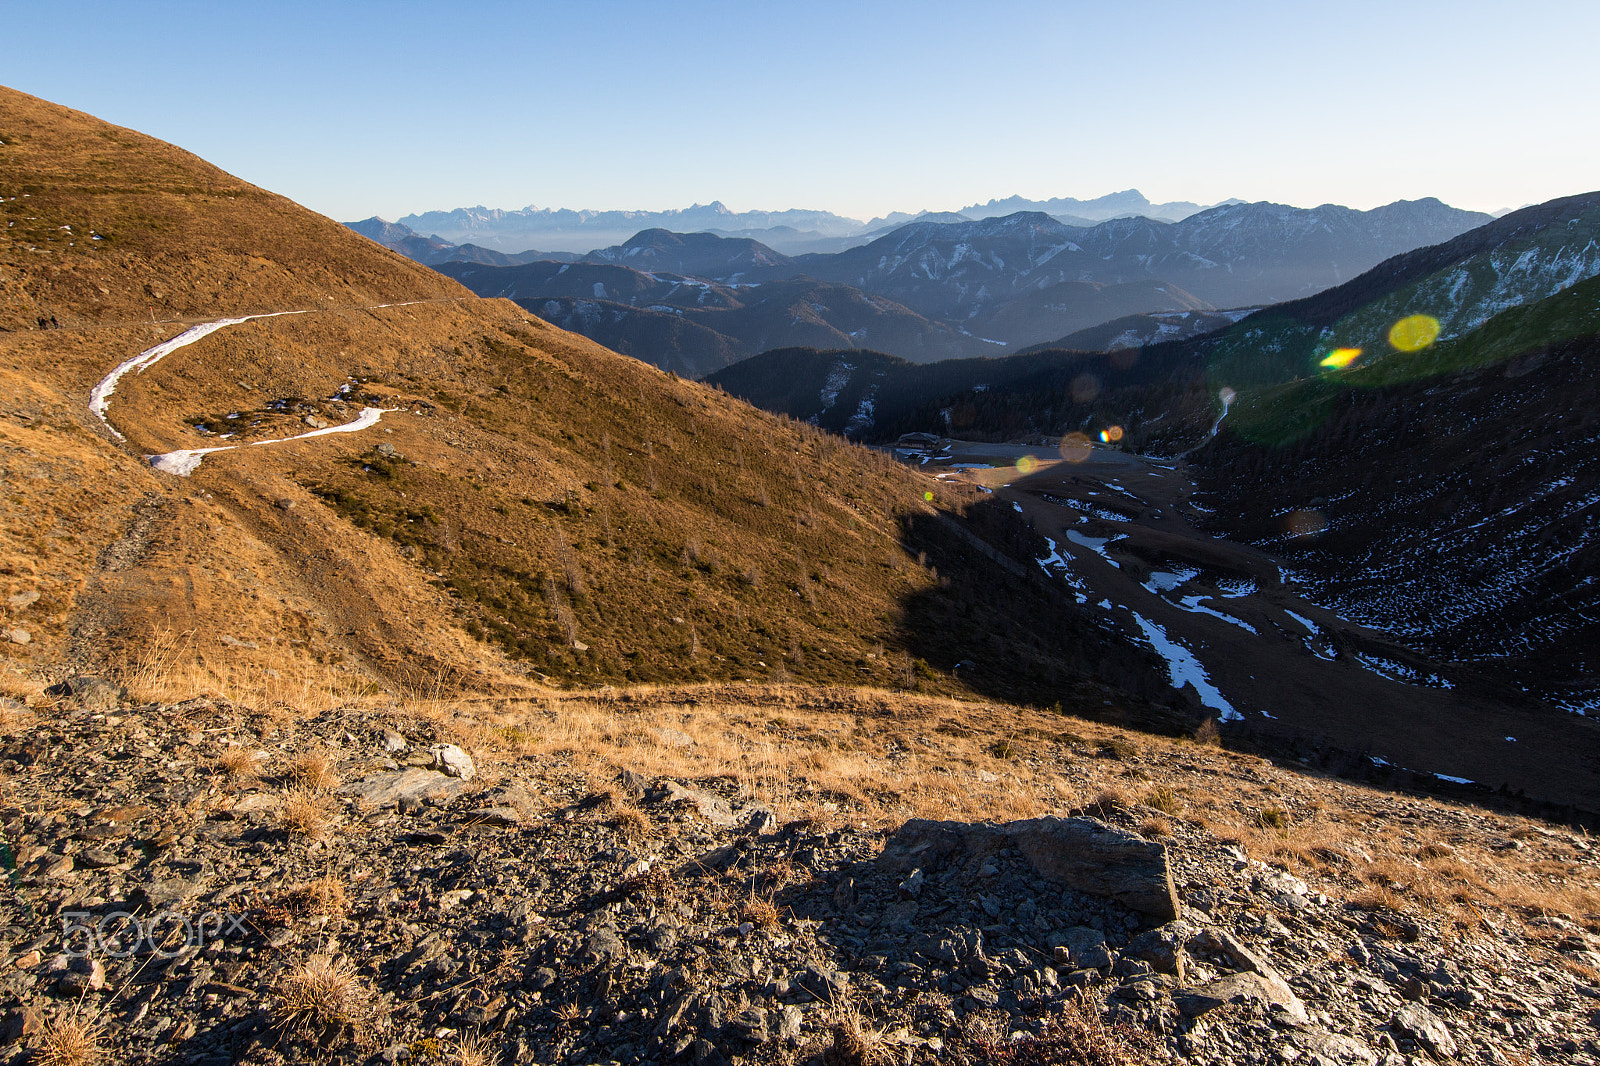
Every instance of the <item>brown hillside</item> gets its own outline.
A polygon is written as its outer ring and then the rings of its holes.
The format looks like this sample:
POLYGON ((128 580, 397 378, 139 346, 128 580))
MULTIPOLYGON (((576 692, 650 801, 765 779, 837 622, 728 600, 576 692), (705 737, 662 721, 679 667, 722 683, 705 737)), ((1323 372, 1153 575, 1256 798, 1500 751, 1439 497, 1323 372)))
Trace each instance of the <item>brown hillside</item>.
POLYGON ((1091 675, 1128 687, 1155 683, 1144 656, 1086 626, 1036 580, 976 577, 991 566, 907 540, 915 516, 974 500, 878 457, 542 324, 508 302, 477 300, 453 283, 281 198, 249 186, 172 147, 10 91, 0 98, 0 155, 12 241, 0 261, 8 297, 3 439, 9 484, 0 592, 42 597, 12 612, 29 643, 2 645, 22 669, 56 674, 164 649, 165 662, 244 688, 306 680, 331 668, 353 683, 420 687, 520 675, 575 682, 791 678, 961 690, 951 670, 963 658, 992 662, 988 684, 1001 695, 1101 709, 1109 700, 1091 675), (113 366, 203 320, 283 310, 305 312, 230 325, 119 381, 107 408, 121 445, 86 407, 89 392, 113 366), (146 454, 280 439, 353 419, 362 406, 386 409, 380 424, 359 432, 209 455, 188 479, 150 470, 146 454), (942 648, 947 661, 916 664, 907 649, 942 648), (936 641, 910 629, 937 624, 936 641))
POLYGON ((53 316, 61 327, 215 317, 244 313, 466 295, 465 289, 421 266, 365 240, 352 240, 343 226, 239 179, 172 145, 0 86, 0 190, 8 240, 0 248, 0 330, 28 329, 53 316))

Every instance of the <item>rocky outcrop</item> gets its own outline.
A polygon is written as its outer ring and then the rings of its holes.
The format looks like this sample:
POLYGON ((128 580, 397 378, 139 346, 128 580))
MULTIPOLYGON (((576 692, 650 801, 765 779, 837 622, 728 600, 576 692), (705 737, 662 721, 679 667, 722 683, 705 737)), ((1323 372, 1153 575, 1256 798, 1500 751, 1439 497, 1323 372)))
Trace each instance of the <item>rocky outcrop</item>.
POLYGON ((889 873, 909 873, 913 868, 949 864, 980 864, 1002 849, 1011 848, 1027 858, 1035 871, 1056 884, 1114 900, 1163 922, 1179 917, 1179 904, 1163 845, 1088 817, 1049 817, 997 825, 919 820, 908 821, 887 845, 879 864, 889 873))

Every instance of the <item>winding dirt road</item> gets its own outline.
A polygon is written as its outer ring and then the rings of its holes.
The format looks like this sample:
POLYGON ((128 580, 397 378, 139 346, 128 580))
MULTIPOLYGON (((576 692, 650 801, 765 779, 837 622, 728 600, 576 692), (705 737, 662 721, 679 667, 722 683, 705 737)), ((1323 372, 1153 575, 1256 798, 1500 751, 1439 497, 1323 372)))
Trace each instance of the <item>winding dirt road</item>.
MULTIPOLYGON (((91 390, 88 407, 117 441, 125 440, 124 435, 112 424, 108 415, 109 403, 119 381, 128 373, 142 373, 182 347, 192 344, 220 329, 258 319, 316 313, 311 310, 269 312, 221 319, 198 324, 118 364, 91 390)), ((364 407, 351 422, 285 438, 198 449, 187 449, 144 456, 154 469, 178 476, 187 476, 197 468, 207 454, 257 446, 281 444, 330 434, 355 432, 375 426, 389 409, 364 407)), ((433 299, 371 305, 361 309, 369 310, 432 303, 462 301, 433 299)))

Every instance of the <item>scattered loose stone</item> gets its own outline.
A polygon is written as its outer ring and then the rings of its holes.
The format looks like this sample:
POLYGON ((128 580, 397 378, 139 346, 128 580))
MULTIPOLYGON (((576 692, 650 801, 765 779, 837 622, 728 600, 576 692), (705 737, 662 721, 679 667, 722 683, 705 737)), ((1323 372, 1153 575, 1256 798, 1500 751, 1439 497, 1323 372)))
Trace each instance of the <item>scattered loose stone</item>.
POLYGON ((430 769, 413 767, 404 770, 374 774, 345 786, 339 790, 341 794, 353 796, 364 805, 375 807, 385 807, 411 801, 448 798, 460 792, 465 786, 465 780, 430 769))
POLYGON ((433 762, 433 768, 452 777, 469 782, 476 774, 476 769, 472 759, 462 748, 453 744, 438 744, 429 749, 433 762))

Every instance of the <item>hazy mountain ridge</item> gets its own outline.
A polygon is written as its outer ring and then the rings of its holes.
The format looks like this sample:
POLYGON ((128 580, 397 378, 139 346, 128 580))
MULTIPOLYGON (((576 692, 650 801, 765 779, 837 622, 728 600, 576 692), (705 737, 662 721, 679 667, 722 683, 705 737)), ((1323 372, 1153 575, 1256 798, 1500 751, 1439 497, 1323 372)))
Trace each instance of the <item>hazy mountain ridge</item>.
POLYGON ((1015 213, 1019 211, 1035 211, 1057 216, 1066 215, 1095 222, 1135 215, 1175 222, 1208 208, 1242 202, 1235 199, 1227 199, 1212 205, 1202 205, 1187 201, 1177 201, 1157 204, 1150 201, 1135 188, 1087 200, 1065 197, 1042 200, 1030 200, 1017 195, 960 208, 960 213, 974 219, 1015 213))
POLYGON ((913 223, 871 243, 834 256, 798 256, 796 265, 812 274, 889 295, 926 314, 955 321, 973 318, 1024 289, 1077 280, 1113 284, 1153 280, 1167 281, 1218 307, 1257 305, 1300 297, 1338 284, 1397 253, 1447 240, 1491 220, 1484 214, 1455 210, 1432 199, 1394 204, 1367 212, 1332 206, 1305 210, 1264 203, 1220 206, 1171 224, 1143 218, 1120 218, 1087 228, 1065 226, 1044 213, 1028 212, 958 224, 913 223))
POLYGON ((509 266, 543 260, 568 261, 577 257, 571 253, 530 250, 510 254, 473 244, 455 244, 436 236, 424 237, 404 225, 388 222, 375 216, 365 220, 346 224, 350 229, 408 257, 429 266, 452 262, 465 262, 499 266, 509 266))
POLYGON ((435 234, 456 243, 476 243, 511 254, 537 245, 579 252, 621 242, 644 229, 667 229, 681 232, 788 229, 828 237, 850 236, 866 228, 862 222, 828 212, 800 209, 734 212, 715 200, 709 204, 663 211, 581 210, 530 207, 518 210, 491 209, 482 206, 408 215, 396 220, 414 231, 435 234))
MULTIPOLYGON (((1335 284, 1347 268, 1376 261, 1394 245, 1453 236, 1477 217, 1428 199, 1361 213, 1334 206, 1307 211, 1267 204, 1237 204, 1204 211, 1179 224, 1125 217, 1082 229, 1037 212, 954 222, 925 217, 844 253, 786 256, 753 239, 646 229, 624 243, 575 258, 749 288, 806 276, 859 291, 846 302, 863 309, 884 298, 928 321, 909 333, 903 320, 871 327, 857 320, 831 337, 767 328, 734 336, 713 320, 700 320, 748 353, 755 334, 782 338, 772 346, 873 347, 924 362, 1037 346, 1127 315, 1211 310, 1219 306, 1269 302, 1335 284), (1175 278, 1184 276, 1200 288, 1187 290, 1175 278)), ((717 366, 731 348, 696 331, 662 331, 654 324, 630 340, 613 307, 606 315, 608 341, 664 367, 717 366), (668 348, 650 349, 644 337, 675 339, 668 348)), ((446 268, 482 295, 613 300, 603 292, 583 293, 560 287, 537 294, 508 279, 532 275, 460 274, 446 268)), ((1207 329, 1206 319, 1180 318, 1149 325, 1142 336, 1165 341, 1207 329)), ((564 322, 602 321, 561 306, 564 322)), ((632 296, 614 302, 638 305, 632 296)))
POLYGON ((626 305, 615 298, 518 298, 517 302, 542 318, 600 341, 610 347, 677 373, 698 377, 767 349, 797 346, 889 346, 933 359, 956 353, 980 351, 990 346, 884 298, 870 296, 850 287, 799 278, 734 290, 702 290, 709 294, 704 304, 669 292, 666 302, 640 306, 638 297, 626 305), (689 328, 669 327, 660 321, 663 316, 676 318, 689 328))

